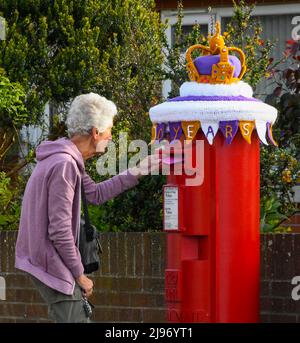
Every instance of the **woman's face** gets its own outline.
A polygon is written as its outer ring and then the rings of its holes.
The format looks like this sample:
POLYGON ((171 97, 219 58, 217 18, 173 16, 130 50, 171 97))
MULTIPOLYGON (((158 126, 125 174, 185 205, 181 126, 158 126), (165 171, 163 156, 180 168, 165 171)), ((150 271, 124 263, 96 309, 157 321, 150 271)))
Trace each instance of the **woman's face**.
POLYGON ((109 127, 103 132, 99 133, 97 129, 93 128, 93 135, 95 142, 95 154, 104 153, 107 146, 110 140, 112 140, 111 127, 109 127))

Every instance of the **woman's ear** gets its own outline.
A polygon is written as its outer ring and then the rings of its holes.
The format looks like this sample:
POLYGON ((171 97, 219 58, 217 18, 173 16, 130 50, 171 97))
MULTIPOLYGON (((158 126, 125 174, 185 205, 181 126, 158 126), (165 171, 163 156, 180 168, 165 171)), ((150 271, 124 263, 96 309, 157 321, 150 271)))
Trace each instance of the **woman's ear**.
POLYGON ((99 132, 97 128, 93 127, 92 130, 92 135, 94 139, 98 138, 99 134, 99 132))

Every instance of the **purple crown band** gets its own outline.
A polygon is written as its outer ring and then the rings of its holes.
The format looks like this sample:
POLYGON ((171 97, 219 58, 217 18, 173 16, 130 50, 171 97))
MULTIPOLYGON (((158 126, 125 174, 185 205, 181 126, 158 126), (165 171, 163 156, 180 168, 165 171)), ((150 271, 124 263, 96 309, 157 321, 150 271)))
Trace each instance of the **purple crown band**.
POLYGON ((173 98, 167 100, 170 102, 185 101, 245 101, 262 102, 261 100, 254 98, 249 98, 242 96, 188 96, 180 97, 181 96, 173 98))
MULTIPOLYGON (((207 56, 201 56, 195 59, 194 63, 200 75, 211 75, 212 70, 212 66, 220 62, 220 55, 211 55, 207 56)), ((239 75, 241 71, 241 63, 239 59, 235 56, 233 55, 229 55, 228 58, 228 62, 234 67, 234 71, 233 76, 237 78, 239 75)))

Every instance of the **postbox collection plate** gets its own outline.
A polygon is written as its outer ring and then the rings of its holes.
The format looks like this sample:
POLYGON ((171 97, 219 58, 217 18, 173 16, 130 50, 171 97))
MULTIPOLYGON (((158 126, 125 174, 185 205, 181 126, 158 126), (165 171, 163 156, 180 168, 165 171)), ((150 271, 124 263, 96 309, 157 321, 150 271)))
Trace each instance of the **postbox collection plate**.
POLYGON ((178 186, 165 186, 164 189, 164 230, 179 230, 179 193, 178 186))

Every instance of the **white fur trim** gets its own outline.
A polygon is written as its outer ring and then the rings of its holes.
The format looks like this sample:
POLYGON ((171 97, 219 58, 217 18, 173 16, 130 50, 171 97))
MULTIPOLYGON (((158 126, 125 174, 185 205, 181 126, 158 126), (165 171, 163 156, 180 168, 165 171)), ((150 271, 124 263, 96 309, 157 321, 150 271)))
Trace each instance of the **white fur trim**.
POLYGON ((257 133, 261 141, 266 145, 268 145, 268 143, 266 139, 266 131, 267 129, 266 124, 265 122, 260 120, 256 120, 255 123, 257 133))
POLYGON ((277 110, 273 107, 262 102, 240 101, 181 101, 179 102, 166 102, 155 106, 150 109, 150 118, 153 123, 181 121, 194 121, 192 120, 207 121, 244 120, 260 120, 266 122, 274 123, 277 117, 277 110))
POLYGON ((227 85, 225 84, 212 84, 198 83, 193 81, 191 82, 186 82, 181 85, 180 90, 180 96, 240 96, 250 97, 249 98, 253 96, 253 91, 250 85, 242 81, 227 85))

